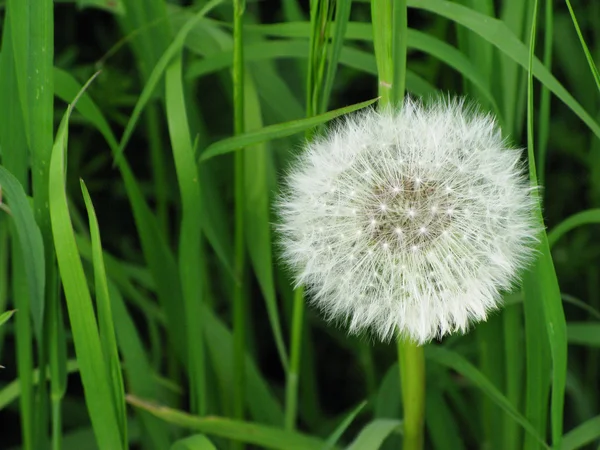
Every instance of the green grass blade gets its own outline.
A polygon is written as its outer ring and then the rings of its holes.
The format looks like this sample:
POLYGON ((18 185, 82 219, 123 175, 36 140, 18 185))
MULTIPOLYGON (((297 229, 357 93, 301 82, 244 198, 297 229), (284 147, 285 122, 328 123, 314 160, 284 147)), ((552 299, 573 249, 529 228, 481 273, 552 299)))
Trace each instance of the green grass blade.
POLYGON ((546 448, 550 448, 545 443, 543 439, 536 429, 531 425, 496 387, 474 366, 456 352, 437 346, 430 346, 425 349, 425 356, 431 361, 454 370, 466 378, 477 387, 495 403, 507 414, 523 427, 534 439, 546 448))
POLYGON ((336 72, 343 45, 348 22, 349 21, 352 2, 351 0, 336 1, 334 29, 332 34, 327 65, 323 87, 320 107, 319 111, 327 111, 330 97, 335 77, 336 72))
POLYGON ((41 334, 45 286, 45 273, 44 246, 40 230, 35 220, 31 207, 21 183, 4 167, 0 166, 0 185, 4 198, 10 207, 11 217, 14 222, 16 234, 22 254, 27 282, 27 286, 31 304, 33 324, 41 334))
POLYGON ((567 233, 572 230, 579 227, 590 224, 600 224, 600 209, 589 209, 591 210, 582 211, 566 218, 552 229, 548 234, 548 244, 551 249, 558 240, 567 233))
MULTIPOLYGON (((19 378, 4 386, 0 391, 0 410, 4 409, 18 399, 22 394, 22 384, 19 378)), ((66 372, 70 374, 79 371, 79 366, 78 361, 74 359, 72 360, 68 360, 66 364, 66 372)), ((32 383, 35 384, 39 383, 39 369, 37 368, 32 371, 32 383)))
POLYGON ((122 374, 114 326, 105 268, 99 227, 94 207, 90 196, 84 181, 80 180, 81 187, 88 216, 91 239, 94 272, 96 304, 102 352, 109 375, 110 385, 116 410, 116 415, 123 440, 123 446, 126 447, 127 439, 127 423, 122 374))
MULTIPOLYGON (((158 397, 160 390, 156 378, 148 360, 145 349, 134 322, 126 307, 120 292, 113 284, 109 281, 109 292, 113 309, 114 321, 119 347, 124 359, 124 369, 129 391, 132 395, 158 397)), ((148 435, 153 449, 162 450, 168 447, 170 440, 169 431, 163 422, 150 414, 142 411, 137 411, 144 432, 148 435)))
MULTIPOLYGON (((168 338, 181 361, 186 359, 186 343, 183 329, 179 324, 184 323, 184 316, 180 284, 175 259, 167 244, 156 219, 145 200, 140 187, 125 158, 121 158, 118 164, 133 211, 135 222, 145 258, 153 275, 159 300, 168 318, 168 338)), ((114 156, 118 150, 118 144, 107 122, 102 113, 87 94, 83 92, 76 106, 78 111, 95 125, 105 138, 114 156)), ((80 86, 73 77, 57 69, 54 75, 58 74, 56 87, 58 96, 68 98, 80 86)))
POLYGON ((578 36, 580 40, 581 45, 586 57, 591 72, 593 76, 597 86, 597 87, 600 92, 600 74, 588 47, 583 36, 576 17, 570 2, 570 0, 565 0, 568 7, 569 11, 571 17, 578 36))
POLYGON ((399 433, 402 428, 402 421, 393 419, 375 419, 367 424, 361 431, 354 441, 348 446, 347 450, 377 449, 381 446, 388 436, 395 432, 399 433))
POLYGON ((50 164, 49 205, 57 259, 66 299, 75 348, 80 368, 81 377, 85 392, 86 403, 98 444, 101 450, 115 450, 123 448, 123 439, 116 414, 116 407, 113 402, 108 373, 104 364, 104 358, 90 294, 76 244, 69 212, 64 184, 65 176, 65 157, 68 135, 68 121, 71 111, 70 106, 62 120, 57 135, 50 164))
POLYGON ((600 438, 600 415, 599 415, 586 421, 564 435, 561 450, 574 450, 582 448, 587 444, 590 444, 594 441, 600 438))
POLYGON ((1 326, 9 320, 13 315, 16 311, 17 310, 10 310, 0 314, 0 326, 1 326))
POLYGON ((461 432, 457 424, 456 419, 440 389, 429 384, 426 396, 426 424, 433 444, 436 450, 465 450, 465 445, 462 438, 461 432))
MULTIPOLYGON (((531 303, 535 303, 535 309, 543 315, 531 318, 535 325, 535 333, 542 325, 538 322, 543 322, 547 333, 552 361, 551 404, 550 414, 553 446, 559 449, 562 436, 564 402, 567 367, 567 329, 560 291, 546 234, 543 228, 544 222, 539 202, 536 213, 538 221, 542 228, 540 240, 540 254, 535 264, 527 273, 523 281, 524 300, 526 306, 531 303)), ((537 18, 537 0, 535 0, 530 39, 527 111, 528 158, 531 186, 537 186, 537 180, 535 162, 533 122, 533 67, 537 18)), ((534 389, 534 383, 542 384, 539 378, 535 382, 532 378, 526 389, 534 389)), ((546 409, 545 398, 541 397, 538 407, 546 409)), ((544 429, 545 423, 540 423, 540 430, 544 429)), ((533 195, 538 196, 538 192, 534 190, 533 195)), ((542 412, 541 419, 546 416, 542 412)))
POLYGON ((180 29, 175 38, 157 62, 148 78, 146 83, 130 117, 121 139, 118 152, 114 157, 116 162, 120 159, 131 137, 143 110, 147 104, 161 79, 170 62, 174 57, 182 48, 186 38, 197 22, 216 6, 222 2, 222 0, 211 0, 192 18, 180 29))
POLYGON ((306 130, 331 120, 338 117, 371 105, 378 99, 374 99, 331 111, 320 115, 279 124, 267 126, 259 130, 247 132, 243 134, 229 138, 224 139, 206 148, 199 158, 199 163, 216 156, 235 151, 241 148, 248 147, 267 141, 289 136, 306 130))
POLYGON ((567 333, 569 344, 575 344, 596 347, 600 347, 600 322, 569 322, 567 325, 567 333))
POLYGON ((201 417, 193 416, 177 410, 162 406, 154 405, 136 397, 128 396, 127 401, 137 408, 141 408, 170 423, 183 427, 197 430, 203 433, 214 435, 267 448, 279 449, 312 450, 322 447, 325 443, 317 438, 269 426, 217 417, 201 417))
POLYGON ((359 414, 360 414, 367 404, 367 402, 363 401, 350 412, 342 421, 330 435, 327 440, 325 446, 322 450, 329 450, 333 449, 336 444, 339 440, 343 434, 354 421, 359 414))
MULTIPOLYGON (((202 324, 204 328, 205 336, 211 361, 218 378, 219 388, 223 391, 223 395, 227 400, 233 391, 234 378, 233 373, 233 339, 232 334, 210 309, 205 307, 202 316, 202 324)), ((270 386, 261 376, 253 360, 246 354, 246 381, 247 385, 245 401, 251 415, 255 421, 272 425, 279 426, 283 425, 283 411, 276 397, 270 390, 270 386)))
MULTIPOLYGON (((245 220, 246 242, 251 262, 265 300, 268 315, 276 345, 283 368, 287 371, 288 363, 288 357, 285 346, 278 309, 273 273, 273 263, 271 234, 270 201, 269 196, 270 192, 269 179, 274 178, 273 165, 270 154, 265 143, 261 143, 247 149, 244 153, 245 211, 245 220)), ((245 130, 260 130, 263 126, 260 103, 258 98, 258 94, 251 77, 248 74, 245 78, 245 130)))
POLYGON ((203 415, 206 411, 206 387, 205 348, 202 331, 198 325, 198 319, 201 314, 201 305, 206 291, 203 281, 204 276, 199 273, 205 265, 200 231, 203 211, 198 172, 195 162, 185 106, 184 94, 181 76, 182 59, 179 54, 167 68, 165 77, 166 105, 167 117, 182 206, 182 217, 179 237, 179 271, 185 308, 186 321, 185 326, 187 343, 194 343, 188 346, 188 368, 191 385, 190 397, 193 412, 203 415))
MULTIPOLYGON (((524 68, 528 68, 529 54, 528 49, 510 30, 503 22, 476 12, 459 4, 444 0, 408 0, 408 6, 430 11, 443 16, 464 26, 476 33, 484 39, 489 42, 524 68)), ((533 75, 574 112, 596 135, 600 138, 600 126, 558 81, 538 59, 533 58, 533 75)))
POLYGON ((170 450, 217 450, 217 448, 212 444, 208 438, 203 435, 194 435, 180 440, 174 443, 170 448, 170 450))

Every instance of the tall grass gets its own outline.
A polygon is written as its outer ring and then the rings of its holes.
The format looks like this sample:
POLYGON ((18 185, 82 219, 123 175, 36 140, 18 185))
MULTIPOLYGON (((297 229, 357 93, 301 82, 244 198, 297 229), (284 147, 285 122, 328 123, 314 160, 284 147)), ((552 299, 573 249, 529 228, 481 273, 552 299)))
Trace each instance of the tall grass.
POLYGON ((0 66, 0 312, 16 310, 0 317, 0 447, 10 449, 209 449, 213 448, 352 449, 441 449, 556 449, 597 448, 600 443, 600 397, 597 391, 600 366, 600 249, 597 234, 600 217, 600 73, 600 5, 567 1, 382 0, 234 1, 99 0, 95 1, 7 0, 3 9, 0 66), (541 236, 536 260, 513 290, 505 293, 505 307, 464 336, 452 336, 421 347, 375 343, 370 336, 349 337, 342 326, 328 323, 309 306, 302 286, 296 286, 277 245, 275 201, 287 169, 304 142, 323 132, 335 118, 365 107, 399 103, 404 95, 428 97, 440 92, 465 96, 495 114, 506 138, 523 149, 540 207, 536 215, 547 231, 541 236))

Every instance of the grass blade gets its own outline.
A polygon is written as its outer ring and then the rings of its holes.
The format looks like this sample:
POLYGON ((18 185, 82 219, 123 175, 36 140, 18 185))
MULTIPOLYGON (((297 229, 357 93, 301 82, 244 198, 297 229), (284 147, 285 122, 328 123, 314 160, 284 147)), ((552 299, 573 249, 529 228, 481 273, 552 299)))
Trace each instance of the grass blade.
POLYGON ((205 346, 202 331, 198 325, 198 319, 201 314, 201 304, 206 291, 203 281, 204 276, 198 272, 205 266, 200 229, 202 221, 201 216, 203 212, 198 173, 194 158, 194 153, 190 137, 181 76, 182 57, 178 54, 168 68, 165 75, 166 107, 169 130, 182 204, 182 218, 180 227, 179 254, 179 271, 184 303, 186 321, 185 326, 187 343, 194 343, 188 346, 188 365, 192 411, 202 415, 206 413, 206 374, 204 350, 205 346))
POLYGON ((113 403, 116 409, 116 415, 123 440, 123 447, 127 446, 127 423, 122 374, 114 326, 105 268, 99 227, 94 207, 85 183, 80 179, 81 189, 83 194, 88 217, 91 238, 95 285, 96 304, 99 327, 99 332, 103 355, 109 375, 113 397, 113 403))
POLYGON ((590 224, 600 224, 600 209, 589 209, 591 210, 582 211, 566 218, 552 229, 548 234, 548 244, 551 249, 557 241, 568 232, 578 227, 590 224))
POLYGON ((454 370, 466 378, 471 382, 493 401, 518 423, 538 442, 546 448, 549 448, 535 428, 528 422, 508 400, 478 369, 457 353, 439 346, 430 346, 425 349, 425 354, 428 359, 436 363, 454 370))
POLYGON ((375 419, 366 425, 361 431, 355 440, 349 445, 348 450, 375 449, 379 448, 390 434, 401 431, 402 421, 393 419, 375 419))
MULTIPOLYGON (((459 4, 444 0, 408 0, 408 6, 430 11, 443 16, 468 28, 496 47, 524 68, 528 69, 529 53, 528 48, 513 34, 503 22, 485 15, 476 12, 459 4)), ((596 135, 600 138, 600 126, 559 82, 538 59, 534 57, 532 71, 533 75, 571 109, 596 135)))
MULTIPOLYGON (((551 416, 552 442, 554 447, 559 448, 562 434, 564 402, 567 368, 567 329, 560 291, 547 237, 544 228, 544 220, 539 202, 536 213, 542 230, 540 240, 540 254, 536 263, 528 272, 523 281, 524 299, 526 307, 530 303, 535 303, 535 309, 542 312, 542 316, 532 317, 532 322, 536 322, 535 331, 544 326, 546 330, 552 359, 551 416)), ((537 18, 537 0, 535 0, 530 39, 527 113, 528 157, 530 180, 533 186, 537 186, 534 145, 533 119, 533 67, 537 18)), ((534 388, 534 383, 542 384, 539 379, 535 382, 532 377, 527 389, 534 388)), ((539 408, 546 409, 545 398, 540 398, 539 408)), ((533 195, 538 196, 538 192, 533 190, 533 195)), ((543 431, 545 423, 541 423, 541 428, 543 431)), ((540 413, 542 420, 546 414, 540 413)))
POLYGON ((32 306, 32 318, 35 326, 41 333, 43 311, 45 284, 45 273, 44 246, 40 230, 35 220, 29 201, 21 184, 8 170, 0 165, 0 188, 8 202, 10 209, 10 215, 14 222, 16 234, 22 254, 27 282, 28 291, 32 306))
POLYGON ((104 358, 91 298, 75 241, 64 184, 65 174, 65 155, 68 137, 68 121, 72 107, 69 107, 62 120, 57 135, 50 164, 49 205, 57 259, 65 293, 73 337, 89 414, 98 444, 101 450, 115 450, 123 448, 123 442, 110 387, 110 381, 104 363, 104 358))
POLYGON ((224 139, 206 148, 199 158, 199 163, 216 156, 235 151, 241 148, 248 147, 267 141, 289 136, 304 131, 348 113, 370 106, 377 100, 377 98, 353 105, 338 109, 316 116, 264 127, 260 130, 250 131, 240 135, 224 139))
POLYGON ((561 450, 574 450, 579 449, 599 438, 600 438, 600 415, 599 415, 586 421, 564 435, 561 450))
POLYGON ((141 408, 170 423, 183 427, 197 430, 201 432, 231 439, 235 441, 258 445, 264 448, 280 449, 309 450, 320 448, 325 444, 321 440, 295 432, 287 431, 278 428, 252 423, 233 420, 217 417, 201 417, 193 416, 177 410, 162 406, 158 406, 133 396, 127 396, 128 403, 138 408, 141 408))

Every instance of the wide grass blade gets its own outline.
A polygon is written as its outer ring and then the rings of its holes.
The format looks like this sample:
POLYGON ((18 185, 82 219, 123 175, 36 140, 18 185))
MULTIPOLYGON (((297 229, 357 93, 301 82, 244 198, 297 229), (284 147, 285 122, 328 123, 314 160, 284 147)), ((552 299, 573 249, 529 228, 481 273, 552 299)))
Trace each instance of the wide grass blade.
POLYGON ((323 447, 324 442, 319 439, 295 432, 282 430, 282 429, 254 423, 238 421, 219 417, 201 417, 193 416, 177 410, 163 406, 158 406, 133 396, 127 396, 128 403, 138 408, 141 408, 170 423, 187 428, 197 430, 203 433, 219 436, 241 442, 258 445, 264 448, 279 449, 312 450, 323 447))
POLYGON ((377 98, 356 104, 311 117, 274 125, 267 126, 259 130, 247 132, 243 134, 222 140, 209 146, 200 156, 199 163, 216 156, 235 151, 241 148, 248 147, 267 141, 285 137, 304 131, 348 113, 370 106, 377 100, 377 98))
POLYGON ((57 258, 68 310, 71 327, 89 414, 98 444, 101 450, 113 450, 122 449, 124 440, 117 415, 117 409, 114 403, 112 385, 106 366, 91 298, 77 248, 69 212, 64 184, 65 176, 65 154, 67 149, 68 131, 68 120, 72 109, 71 105, 62 119, 53 149, 50 166, 49 193, 50 214, 57 258))

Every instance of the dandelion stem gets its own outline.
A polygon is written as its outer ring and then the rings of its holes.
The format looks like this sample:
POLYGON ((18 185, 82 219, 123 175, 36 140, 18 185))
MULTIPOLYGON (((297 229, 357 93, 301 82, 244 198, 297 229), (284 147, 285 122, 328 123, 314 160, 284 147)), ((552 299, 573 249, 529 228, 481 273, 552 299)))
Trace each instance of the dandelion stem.
POLYGON ((425 383, 425 365, 423 348, 409 340, 399 338, 397 342, 398 357, 399 363, 404 415, 403 424, 403 450, 422 450, 424 439, 423 433, 424 417, 425 383))

